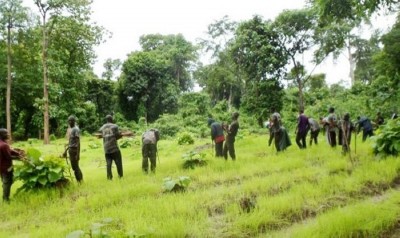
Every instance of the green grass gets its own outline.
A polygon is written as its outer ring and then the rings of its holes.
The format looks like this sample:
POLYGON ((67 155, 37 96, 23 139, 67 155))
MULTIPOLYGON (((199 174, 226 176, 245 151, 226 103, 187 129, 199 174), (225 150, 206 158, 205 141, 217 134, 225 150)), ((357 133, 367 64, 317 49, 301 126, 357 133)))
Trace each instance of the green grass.
MULTIPOLYGON (((400 195, 398 187, 400 179, 400 159, 391 157, 380 161, 372 155, 370 142, 357 144, 357 155, 353 152, 350 157, 341 155, 341 147, 330 149, 320 134, 321 144, 300 151, 295 144, 286 151, 278 155, 273 147, 267 147, 267 135, 245 135, 236 141, 237 161, 225 160, 214 158, 212 148, 206 145, 210 140, 197 140, 194 145, 179 145, 175 139, 163 140, 158 144, 160 161, 155 175, 144 175, 141 171, 141 148, 138 144, 122 149, 124 172, 124 178, 119 180, 113 167, 114 181, 106 180, 105 163, 101 141, 91 137, 82 138, 81 166, 85 182, 79 186, 74 180, 67 189, 32 192, 25 192, 15 195, 15 191, 21 184, 18 180, 13 186, 11 204, 1 204, 0 221, 0 237, 64 237, 72 232, 81 230, 88 234, 99 224, 104 224, 102 231, 113 237, 136 237, 142 235, 149 237, 390 237, 398 234, 400 215, 400 195), (186 170, 182 169, 182 155, 201 146, 208 162, 208 166, 186 170), (163 179, 167 177, 177 178, 181 176, 190 176, 191 182, 185 193, 166 193, 162 191, 163 179)), ((31 143, 16 143, 15 147, 34 147, 46 154, 62 154, 65 140, 58 140, 45 147, 40 141, 31 143)))

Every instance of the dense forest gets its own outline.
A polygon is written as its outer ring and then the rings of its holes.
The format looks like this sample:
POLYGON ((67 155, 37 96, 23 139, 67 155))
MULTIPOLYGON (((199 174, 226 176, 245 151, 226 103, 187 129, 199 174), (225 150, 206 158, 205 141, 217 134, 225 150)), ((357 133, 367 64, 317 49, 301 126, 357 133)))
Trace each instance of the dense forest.
POLYGON ((375 32, 365 39, 356 30, 369 25, 371 16, 384 9, 388 12, 396 12, 399 4, 394 0, 366 0, 362 1, 340 0, 310 0, 305 9, 285 10, 274 19, 264 19, 259 16, 240 22, 235 22, 226 17, 211 23, 207 30, 207 37, 196 42, 190 42, 181 34, 172 35, 150 34, 141 36, 139 40, 142 49, 129 53, 127 60, 109 59, 104 63, 105 72, 100 76, 94 74, 92 66, 96 56, 94 48, 105 40, 110 32, 90 21, 91 0, 34 0, 36 8, 29 9, 23 6, 22 0, 0 0, 0 96, 0 124, 10 131, 14 140, 42 137, 45 144, 50 142, 51 135, 57 137, 65 135, 68 115, 75 115, 78 119, 81 130, 88 133, 96 131, 102 123, 105 115, 112 113, 120 125, 132 128, 141 123, 155 123, 164 135, 175 135, 183 125, 192 127, 195 132, 202 134, 206 129, 197 126, 202 123, 206 128, 206 118, 212 115, 223 121, 231 110, 239 110, 251 124, 262 126, 273 110, 280 111, 288 127, 293 127, 299 109, 304 109, 306 114, 316 118, 326 115, 328 107, 335 107, 339 115, 349 112, 352 116, 365 115, 373 118, 378 111, 387 117, 399 110, 400 56, 400 17, 388 32, 375 32), (346 54, 350 63, 351 87, 346 87, 340 83, 328 85, 324 75, 306 71, 306 64, 318 66, 328 56, 336 57, 341 54, 346 54), (211 55, 210 62, 201 62, 199 57, 204 54, 211 55), (302 60, 305 54, 314 55, 310 63, 302 60), (194 84, 202 88, 202 92, 193 92, 194 84))

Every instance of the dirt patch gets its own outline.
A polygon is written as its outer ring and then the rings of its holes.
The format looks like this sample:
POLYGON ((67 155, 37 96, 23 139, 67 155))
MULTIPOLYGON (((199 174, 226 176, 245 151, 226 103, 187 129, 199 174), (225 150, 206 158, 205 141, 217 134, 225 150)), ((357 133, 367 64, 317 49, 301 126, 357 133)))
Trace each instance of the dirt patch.
POLYGON ((206 144, 198 146, 193 149, 195 152, 201 152, 205 150, 209 149, 213 147, 213 145, 209 143, 206 143, 206 144))

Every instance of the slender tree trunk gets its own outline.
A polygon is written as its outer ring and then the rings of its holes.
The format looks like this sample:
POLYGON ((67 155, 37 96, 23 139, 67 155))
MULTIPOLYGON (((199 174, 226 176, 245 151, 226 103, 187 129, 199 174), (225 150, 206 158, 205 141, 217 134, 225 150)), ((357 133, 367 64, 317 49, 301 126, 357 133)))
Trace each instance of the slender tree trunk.
POLYGON ((12 26, 10 20, 8 23, 7 29, 8 27, 7 36, 7 83, 6 102, 6 112, 7 130, 9 134, 10 138, 10 144, 12 140, 11 117, 11 87, 12 83, 11 68, 11 29, 12 26))
POLYGON ((354 74, 355 68, 355 63, 351 50, 350 41, 348 46, 347 47, 348 53, 349 65, 350 65, 349 76, 351 81, 351 85, 352 87, 355 83, 355 72, 354 74))
POLYGON ((299 110, 304 110, 304 99, 303 88, 303 84, 302 80, 299 75, 295 76, 297 77, 298 84, 299 94, 299 110))
POLYGON ((232 87, 233 89, 232 85, 230 85, 229 93, 228 104, 229 109, 228 107, 229 113, 232 109, 233 105, 231 104, 233 104, 232 100, 233 102, 233 95, 232 97, 233 92, 232 87))
POLYGON ((49 84, 47 74, 47 44, 48 46, 47 37, 46 20, 46 16, 47 15, 43 14, 43 43, 42 56, 43 70, 43 74, 44 104, 44 135, 43 133, 44 144, 48 144, 50 143, 49 138, 49 97, 48 88, 49 84))

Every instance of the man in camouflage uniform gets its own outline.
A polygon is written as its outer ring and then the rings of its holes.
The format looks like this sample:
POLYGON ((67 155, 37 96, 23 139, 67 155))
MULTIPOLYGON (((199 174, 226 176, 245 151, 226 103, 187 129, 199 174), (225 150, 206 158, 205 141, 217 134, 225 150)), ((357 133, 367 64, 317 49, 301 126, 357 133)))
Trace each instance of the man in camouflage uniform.
POLYGON ((355 128, 353 124, 350 120, 350 114, 348 113, 346 113, 343 118, 344 119, 340 121, 340 128, 342 132, 342 153, 345 154, 349 152, 350 151, 351 135, 355 128))
POLYGON ((222 126, 221 123, 217 122, 213 119, 211 118, 209 118, 207 122, 209 127, 211 128, 211 138, 212 142, 215 142, 215 156, 218 157, 223 157, 223 144, 225 140, 224 131, 222 126))
POLYGON ((68 119, 68 123, 70 127, 70 129, 68 135, 69 142, 65 151, 62 157, 66 157, 67 150, 68 151, 70 163, 74 173, 76 179, 79 183, 83 180, 83 176, 81 170, 79 166, 80 154, 80 131, 76 124, 76 120, 74 116, 70 116, 68 119))
POLYGON ((118 141, 122 136, 117 125, 113 123, 113 118, 110 114, 106 116, 106 122, 99 130, 100 134, 100 138, 103 138, 103 144, 107 167, 107 179, 112 180, 113 176, 112 171, 112 162, 114 161, 117 168, 117 171, 120 179, 123 177, 123 169, 121 152, 118 145, 118 141))
POLYGON ((150 168, 152 173, 155 173, 156 166, 157 146, 157 142, 158 142, 160 138, 159 131, 156 129, 151 129, 143 133, 142 138, 142 169, 144 173, 148 173, 148 169, 149 165, 148 161, 150 160, 150 164, 151 164, 150 168))
POLYGON ((230 125, 224 128, 227 134, 226 139, 224 145, 223 151, 223 155, 226 161, 228 158, 228 151, 232 160, 236 160, 235 147, 234 148, 235 138, 238 132, 239 126, 238 117, 239 119, 239 114, 238 112, 234 112, 232 115, 232 121, 230 125))

